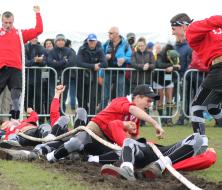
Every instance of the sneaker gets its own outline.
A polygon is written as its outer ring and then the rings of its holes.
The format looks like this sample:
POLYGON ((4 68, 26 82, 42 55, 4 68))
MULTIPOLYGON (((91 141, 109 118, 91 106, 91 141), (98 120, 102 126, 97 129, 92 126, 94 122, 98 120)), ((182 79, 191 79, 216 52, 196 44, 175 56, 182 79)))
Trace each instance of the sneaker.
POLYGON ((162 177, 162 171, 158 163, 157 162, 153 162, 151 163, 147 166, 142 169, 141 172, 143 177, 150 180, 156 180, 154 179, 162 177))
POLYGON ((34 152, 23 150, 16 150, 8 149, 0 148, 0 159, 9 160, 26 160, 31 161, 37 159, 37 154, 34 153, 34 152))
POLYGON ((167 120, 166 118, 161 118, 161 122, 162 126, 166 126, 167 120))
POLYGON ((119 176, 130 181, 135 181, 136 179, 134 175, 133 169, 132 171, 129 167, 126 166, 122 167, 122 168, 111 165, 105 164, 107 165, 104 165, 101 169, 101 175, 109 175, 117 177, 119 177, 119 176))
POLYGON ((46 160, 47 158, 48 162, 53 163, 57 161, 57 160, 54 156, 54 151, 51 152, 46 155, 46 160))
POLYGON ((176 125, 184 125, 184 118, 180 117, 175 124, 176 125))
POLYGON ((171 127, 173 126, 172 118, 167 118, 166 121, 166 126, 171 127))
POLYGON ((202 139, 202 141, 203 141, 201 146, 199 150, 197 151, 196 155, 202 154, 202 153, 206 152, 206 151, 208 148, 208 137, 205 135, 201 135, 202 139))
POLYGON ((75 128, 81 125, 86 125, 87 123, 87 119, 88 115, 85 109, 83 108, 77 108, 76 113, 74 120, 74 128, 75 128), (84 124, 82 123, 83 121, 84 123, 84 124))

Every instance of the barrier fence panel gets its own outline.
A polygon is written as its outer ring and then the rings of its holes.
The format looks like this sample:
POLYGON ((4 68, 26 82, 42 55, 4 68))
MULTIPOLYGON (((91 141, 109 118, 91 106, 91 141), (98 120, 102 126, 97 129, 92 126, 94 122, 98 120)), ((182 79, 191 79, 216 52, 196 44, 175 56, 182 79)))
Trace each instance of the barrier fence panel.
POLYGON ((162 125, 173 125, 172 118, 176 116, 178 114, 179 110, 179 106, 180 88, 179 89, 180 81, 180 77, 178 72, 176 71, 168 72, 167 73, 165 69, 156 69, 152 71, 152 77, 151 75, 153 90, 160 96, 160 100, 154 102, 153 108, 151 110, 152 114, 150 115, 160 118, 162 125))
POLYGON ((29 107, 33 108, 39 115, 40 119, 39 119, 41 123, 44 122, 45 116, 49 116, 50 112, 50 104, 52 99, 54 95, 54 92, 55 86, 57 82, 57 74, 56 70, 50 67, 26 67, 26 76, 25 103, 25 110, 29 107))
MULTIPOLYGON (((55 85, 57 84, 57 74, 56 70, 50 67, 26 67, 25 70, 26 78, 25 85, 25 99, 24 108, 25 106, 24 112, 29 106, 39 114, 39 120, 42 124, 45 120, 45 117, 49 117, 50 111, 50 104, 54 94, 55 85)), ((0 117, 6 116, 10 117, 10 114, 6 113, 0 113, 0 117)), ((11 97, 10 92, 8 96, 10 96, 11 99, 11 97)))
MULTIPOLYGON (((170 119, 178 113, 179 109, 179 86, 180 80, 178 72, 174 71, 172 73, 168 73, 160 69, 156 69, 152 71, 139 71, 132 68, 110 68, 102 69, 98 72, 84 68, 72 67, 64 69, 59 80, 56 70, 50 67, 30 67, 26 69, 26 78, 25 109, 31 107, 38 112, 43 123, 46 116, 48 117, 50 112, 50 104, 54 94, 55 85, 62 83, 66 86, 66 90, 63 94, 61 100, 61 110, 62 114, 71 115, 75 114, 76 107, 81 107, 85 108, 89 116, 93 116, 106 106, 113 98, 129 95, 138 84, 148 84, 152 86, 156 92, 161 95, 160 101, 154 102, 152 106, 149 110, 149 114, 155 117, 159 117, 163 119, 170 119), (68 104, 66 104, 68 98, 68 104)), ((1 114, 0 117, 6 114, 1 114)))
POLYGON ((197 92, 199 87, 206 76, 207 73, 206 72, 202 72, 198 70, 194 69, 190 69, 186 71, 183 78, 183 91, 182 106, 182 110, 184 115, 189 118, 190 116, 191 118, 190 108, 193 100, 197 92))
MULTIPOLYGON (((61 109, 63 113, 70 115, 74 114, 77 107, 84 107, 90 117, 93 116, 106 106, 113 98, 118 97, 129 95, 137 85, 142 84, 148 84, 154 87, 155 91, 166 95, 165 99, 163 95, 162 101, 155 102, 149 112, 152 116, 157 117, 168 119, 172 118, 178 113, 179 109, 179 84, 180 80, 179 75, 177 71, 173 71, 172 73, 167 73, 163 70, 159 69, 155 69, 154 71, 139 71, 132 68, 110 68, 102 69, 98 72, 84 68, 74 67, 64 69, 62 76, 62 80, 63 82, 69 90, 68 97, 69 102, 66 106, 61 109)), ((66 102, 66 98, 62 98, 62 102, 66 102)))

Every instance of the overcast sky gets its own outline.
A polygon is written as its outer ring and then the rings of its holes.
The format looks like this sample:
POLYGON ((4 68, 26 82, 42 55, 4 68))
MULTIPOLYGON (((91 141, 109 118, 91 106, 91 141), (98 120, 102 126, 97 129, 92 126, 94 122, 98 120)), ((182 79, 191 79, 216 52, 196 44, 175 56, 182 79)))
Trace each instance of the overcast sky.
POLYGON ((178 13, 185 12, 192 18, 196 20, 205 18, 211 16, 211 15, 222 14, 222 0, 0 0, 0 14, 8 10, 13 12, 15 16, 15 28, 29 28, 34 26, 35 19, 32 7, 36 4, 40 5, 42 15, 44 24, 44 37, 52 33, 65 33, 79 32, 88 33, 92 32, 96 33, 103 32, 107 32, 110 26, 119 26, 120 32, 124 34, 128 32, 144 33, 153 32, 167 36, 171 36, 169 21, 171 17, 178 13))

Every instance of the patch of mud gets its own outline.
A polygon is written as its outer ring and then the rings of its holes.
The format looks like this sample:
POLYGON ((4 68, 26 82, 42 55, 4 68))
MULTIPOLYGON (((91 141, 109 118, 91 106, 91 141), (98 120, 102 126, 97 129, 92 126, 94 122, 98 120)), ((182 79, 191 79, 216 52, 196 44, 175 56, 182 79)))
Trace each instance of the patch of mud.
MULTIPOLYGON (((59 161, 61 162, 51 164, 47 162, 41 161, 35 161, 39 164, 45 169, 53 170, 58 172, 67 177, 76 184, 76 182, 88 186, 90 190, 120 190, 124 189, 131 190, 159 190, 157 189, 164 190, 184 190, 188 189, 175 178, 169 174, 165 174, 162 178, 154 181, 148 181, 144 179, 142 180, 140 179, 134 182, 130 182, 126 180, 109 176, 101 176, 100 171, 101 165, 89 163, 78 160, 79 161, 59 161)), ((189 176, 188 173, 183 172, 182 174, 197 186, 203 189, 210 190, 222 190, 222 182, 218 183, 208 182, 206 180, 198 178, 194 176, 189 176)))

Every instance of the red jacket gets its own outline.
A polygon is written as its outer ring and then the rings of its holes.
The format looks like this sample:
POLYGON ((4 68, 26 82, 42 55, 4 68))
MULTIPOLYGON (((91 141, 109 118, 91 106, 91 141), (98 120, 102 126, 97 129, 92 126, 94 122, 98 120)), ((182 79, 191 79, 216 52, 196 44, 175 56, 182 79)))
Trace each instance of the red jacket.
MULTIPOLYGON (((19 38, 18 31, 14 28, 8 32, 6 32, 2 27, 0 30, 0 68, 4 67, 4 66, 16 68, 20 70, 21 70, 22 66, 21 59, 21 47, 19 38)), ((40 13, 36 13, 36 24, 35 28, 26 30, 22 30, 22 34, 24 43, 25 43, 30 40, 31 40, 41 34, 43 30, 43 26, 42 19, 40 13)))
POLYGON ((4 129, 6 132, 4 139, 4 140, 8 140, 8 137, 9 135, 18 133, 22 128, 29 126, 37 127, 37 126, 30 123, 30 122, 35 123, 38 121, 38 114, 34 111, 31 112, 29 117, 19 122, 21 123, 21 124, 12 129, 13 128, 6 128, 4 129))
POLYGON ((59 106, 60 108, 60 102, 58 98, 54 98, 51 103, 50 110, 50 122, 52 127, 54 126, 55 122, 59 119, 60 115, 59 106))
POLYGON ((203 66, 209 69, 211 65, 213 60, 217 57, 221 56, 222 54, 222 16, 213 16, 204 20, 194 22, 187 28, 186 35, 187 40, 191 48, 197 52, 199 57, 202 61, 203 66))

